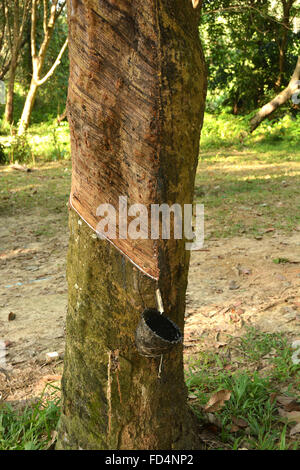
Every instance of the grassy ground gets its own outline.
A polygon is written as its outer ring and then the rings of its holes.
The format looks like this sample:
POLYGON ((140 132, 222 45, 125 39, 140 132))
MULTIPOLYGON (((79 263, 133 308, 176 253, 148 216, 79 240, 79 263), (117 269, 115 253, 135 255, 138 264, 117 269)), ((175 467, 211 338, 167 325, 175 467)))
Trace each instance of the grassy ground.
POLYGON ((54 441, 56 436, 56 429, 60 413, 60 405, 59 390, 52 385, 48 385, 42 394, 40 400, 32 405, 26 405, 20 408, 0 403, 0 450, 42 450, 49 449, 54 441))
POLYGON ((212 351, 203 351, 196 360, 188 361, 187 366, 186 379, 189 390, 190 404, 211 435, 211 440, 217 442, 217 448, 238 449, 275 450, 300 449, 299 439, 291 434, 293 419, 298 423, 300 418, 300 403, 298 402, 300 390, 300 368, 291 361, 292 350, 283 334, 268 334, 249 328, 246 334, 239 338, 231 338, 226 347, 222 348, 217 354, 212 351), (209 397, 220 398, 215 405, 207 409, 209 397), (221 398, 226 396, 226 402, 221 398))
MULTIPOLYGON (((271 127, 266 123, 252 136, 247 133, 247 122, 242 118, 225 115, 215 116, 206 115, 195 192, 196 200, 205 204, 206 238, 220 238, 236 236, 261 237, 266 231, 289 233, 300 226, 300 196, 299 175, 300 171, 299 122, 286 118, 271 127)), ((215 350, 205 350, 195 359, 186 362, 186 376, 191 406, 202 420, 206 420, 210 434, 217 436, 212 447, 209 443, 207 448, 292 449, 300 447, 294 436, 290 436, 292 421, 288 425, 289 416, 283 416, 287 411, 280 403, 279 397, 283 395, 294 400, 294 412, 299 412, 300 368, 291 362, 292 351, 284 335, 263 333, 250 329, 245 336, 238 339, 232 339, 216 355, 215 350), (220 399, 217 407, 210 412, 205 411, 205 406, 218 391, 227 399, 220 399), (231 354, 229 361, 228 350, 231 354)), ((55 223, 67 226, 66 204, 70 186, 70 170, 68 132, 67 124, 58 126, 53 118, 46 123, 34 124, 28 133, 26 145, 17 145, 13 160, 20 160, 36 170, 27 173, 19 172, 6 166, 0 167, 0 214, 11 217, 35 213, 40 214, 41 222, 38 232, 31 234, 37 238, 54 236, 55 225, 51 226, 44 220, 47 214, 55 214, 55 223)), ((51 398, 21 412, 2 404, 0 410, 0 449, 35 449, 46 448, 53 437, 59 414, 59 401, 51 398)), ((5 155, 10 155, 12 141, 7 129, 0 138, 0 142, 5 145, 5 155)))
POLYGON ((295 122, 286 118, 273 127, 266 124, 251 136, 246 134, 247 124, 244 118, 222 115, 216 120, 212 115, 206 115, 202 136, 200 160, 196 182, 196 189, 195 194, 197 202, 202 202, 205 206, 206 238, 218 238, 236 236, 243 234, 250 236, 260 236, 267 230, 281 230, 285 232, 293 231, 300 224, 300 188, 299 184, 300 166, 300 151, 299 144, 300 120, 295 122))

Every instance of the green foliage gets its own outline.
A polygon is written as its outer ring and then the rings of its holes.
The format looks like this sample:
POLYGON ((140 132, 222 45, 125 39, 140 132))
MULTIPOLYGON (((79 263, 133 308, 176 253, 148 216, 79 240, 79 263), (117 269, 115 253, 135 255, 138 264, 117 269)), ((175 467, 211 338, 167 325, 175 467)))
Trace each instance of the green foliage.
POLYGON ((16 410, 10 405, 4 403, 0 405, 0 450, 42 450, 46 448, 51 440, 53 431, 56 429, 60 414, 60 399, 55 396, 57 393, 57 388, 52 386, 53 391, 48 399, 42 396, 38 403, 32 406, 28 405, 21 411, 16 410))
MULTIPOLYGON (((270 0, 255 0, 250 3, 246 0, 233 3, 228 0, 204 1, 200 32, 209 73, 209 90, 207 104, 207 111, 212 112, 219 112, 227 105, 233 113, 246 113, 264 104, 280 90, 276 85, 279 75, 280 44, 284 42, 283 37, 287 32, 286 45, 284 52, 285 56, 284 71, 281 86, 286 86, 295 67, 299 50, 299 34, 293 32, 292 27, 288 28, 283 24, 283 13, 281 0, 275 4, 270 0)), ((295 1, 290 12, 290 24, 293 17, 299 15, 300 7, 295 1)))
POLYGON ((65 149, 63 144, 60 139, 57 126, 52 126, 51 131, 52 142, 53 148, 52 157, 51 159, 55 161, 55 160, 68 159, 69 155, 68 151, 65 149))
POLYGON ((289 263, 289 260, 286 258, 276 258, 272 260, 274 261, 273 262, 276 264, 282 264, 289 263))
POLYGON ((28 130, 25 136, 21 138, 15 135, 13 136, 10 135, 11 131, 9 128, 2 128, 2 138, 0 135, 0 139, 4 144, 5 159, 3 164, 16 160, 20 163, 34 164, 39 162, 65 160, 70 160, 70 148, 69 129, 68 122, 61 122, 58 126, 56 118, 52 118, 39 124, 33 124, 28 130), (13 154, 14 160, 11 159, 13 154))
POLYGON ((250 126, 249 122, 252 116, 255 112, 251 113, 247 116, 234 116, 224 111, 217 115, 208 113, 205 114, 204 123, 201 135, 201 151, 206 151, 222 147, 229 148, 235 146, 241 149, 246 149, 253 150, 254 148, 267 150, 272 146, 275 151, 279 143, 282 143, 284 147, 291 149, 298 148, 298 144, 300 136, 300 115, 295 116, 288 114, 282 116, 278 115, 272 116, 272 119, 267 119, 261 123, 260 127, 251 135, 249 131, 250 126))
POLYGON ((3 165, 7 163, 8 157, 7 159, 7 154, 6 154, 4 145, 1 142, 0 144, 0 165, 3 165))
POLYGON ((32 151, 26 134, 21 136, 14 134, 11 138, 9 142, 8 150, 9 154, 9 160, 12 164, 14 162, 23 163, 29 163, 32 158, 32 151))

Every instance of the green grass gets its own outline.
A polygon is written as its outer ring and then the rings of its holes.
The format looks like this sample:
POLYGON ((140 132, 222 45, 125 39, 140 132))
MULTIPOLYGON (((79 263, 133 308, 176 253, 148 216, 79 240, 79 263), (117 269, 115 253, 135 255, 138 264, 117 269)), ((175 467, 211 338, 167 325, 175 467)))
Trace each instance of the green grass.
POLYGON ((213 116, 206 114, 202 134, 200 158, 196 179, 195 196, 196 201, 205 205, 206 238, 219 238, 245 235, 255 237, 276 231, 290 232, 300 225, 300 187, 299 183, 300 169, 300 150, 298 140, 300 125, 299 118, 296 123, 289 118, 284 118, 270 129, 270 124, 264 124, 254 135, 247 135, 246 130, 248 125, 245 118, 226 115, 213 116), (279 140, 274 138, 281 125, 285 131, 284 140, 279 140))
POLYGON ((53 434, 57 427, 60 414, 60 400, 57 396, 58 389, 52 385, 48 385, 47 389, 51 388, 46 399, 44 391, 39 401, 33 406, 28 405, 21 412, 10 405, 4 403, 0 405, 0 450, 40 450, 47 449, 53 438, 53 434))
POLYGON ((0 140, 6 155, 7 163, 13 163, 17 162, 21 164, 25 163, 29 166, 34 166, 37 164, 51 161, 68 160, 70 159, 69 127, 67 122, 62 122, 58 125, 56 117, 40 124, 33 124, 28 130, 25 136, 17 137, 17 128, 7 129, 3 132, 0 140))
POLYGON ((206 153, 213 150, 221 151, 233 148, 240 151, 248 150, 257 153, 257 159, 266 162, 280 162, 282 158, 286 161, 300 161, 300 151, 298 142, 300 137, 300 114, 295 117, 288 114, 275 120, 265 120, 261 124, 252 134, 249 131, 249 120, 253 113, 249 116, 235 116, 227 113, 213 114, 205 113, 204 122, 201 138, 201 150, 205 157, 206 153))
POLYGON ((233 449, 244 448, 262 450, 271 450, 300 449, 300 443, 288 437, 288 430, 286 425, 279 416, 274 394, 282 394, 283 387, 291 397, 300 393, 300 367, 291 363, 292 350, 283 334, 276 333, 268 334, 249 328, 244 336, 240 338, 232 338, 227 347, 217 354, 213 351, 204 351, 195 359, 190 360, 187 364, 186 383, 193 398, 191 402, 192 408, 202 421, 207 421, 208 417, 203 408, 208 401, 212 393, 222 390, 231 390, 230 400, 226 401, 221 409, 213 414, 219 427, 218 433, 218 440, 228 445, 233 449), (232 431, 232 423, 238 419, 243 419, 247 427, 232 431), (230 350, 231 359, 227 359, 230 350), (235 355, 231 357, 234 350, 235 355))
POLYGON ((27 172, 16 171, 6 167, 0 167, 0 216, 13 216, 31 214, 40 216, 41 220, 39 230, 43 231, 46 229, 51 232, 55 231, 55 224, 67 224, 67 208, 68 196, 70 189, 70 162, 58 162, 56 163, 50 163, 41 167, 37 167, 34 171, 26 173, 27 172), (55 222, 53 219, 53 226, 49 225, 46 219, 49 215, 55 217, 55 222), (43 227, 43 221, 45 221, 45 225, 43 227))
POLYGON ((13 156, 15 161, 33 166, 37 163, 41 163, 51 161, 66 160, 70 160, 70 152, 69 129, 68 122, 61 122, 58 126, 57 119, 58 114, 62 113, 64 105, 58 108, 56 103, 50 99, 45 100, 42 89, 39 91, 31 117, 31 124, 22 143, 17 136, 18 121, 20 118, 26 95, 26 91, 17 83, 15 87, 14 114, 14 122, 12 127, 7 125, 2 122, 4 111, 4 105, 0 105, 0 142, 4 147, 8 163, 12 154, 12 150, 16 150, 13 156), (24 151, 25 145, 29 147, 29 151, 24 151))

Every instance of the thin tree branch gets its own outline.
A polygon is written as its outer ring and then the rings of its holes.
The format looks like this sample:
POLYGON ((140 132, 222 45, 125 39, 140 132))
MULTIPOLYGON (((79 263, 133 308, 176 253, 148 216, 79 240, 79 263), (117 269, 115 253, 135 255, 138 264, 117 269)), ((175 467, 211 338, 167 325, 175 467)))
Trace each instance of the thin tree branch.
POLYGON ((46 82, 48 79, 54 72, 57 67, 60 63, 62 57, 67 47, 68 43, 68 39, 67 38, 61 49, 54 63, 46 75, 41 79, 37 82, 39 86, 46 82))
POLYGON ((32 4, 31 21, 31 54, 33 59, 36 59, 36 16, 36 12, 37 0, 32 0, 32 4))
POLYGON ((46 36, 47 32, 47 26, 48 10, 48 5, 47 0, 43 0, 43 10, 44 8, 43 17, 43 25, 44 33, 46 36))
POLYGON ((6 21, 8 32, 8 41, 10 49, 12 49, 12 41, 13 43, 12 36, 11 27, 9 22, 8 7, 6 0, 5 2, 5 13, 6 21))
POLYGON ((3 44, 4 40, 6 27, 6 23, 5 6, 5 1, 3 0, 1 1, 2 19, 3 23, 2 28, 0 39, 0 52, 2 49, 3 44))

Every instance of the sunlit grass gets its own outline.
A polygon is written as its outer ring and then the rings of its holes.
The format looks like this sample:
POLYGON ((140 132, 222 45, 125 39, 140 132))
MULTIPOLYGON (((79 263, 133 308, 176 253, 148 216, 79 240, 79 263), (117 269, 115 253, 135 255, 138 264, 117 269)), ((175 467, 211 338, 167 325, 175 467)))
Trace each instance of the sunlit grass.
MULTIPOLYGON (((239 143, 229 148, 219 148, 212 150, 215 137, 212 129, 214 125, 217 133, 220 122, 218 117, 213 120, 208 116, 211 128, 207 129, 204 124, 204 143, 201 149, 196 181, 195 194, 196 201, 204 204, 205 208, 206 239, 239 236, 260 236, 272 228, 275 231, 288 232, 300 228, 300 187, 299 183, 300 169, 300 150, 295 151, 293 140, 269 144, 268 150, 262 151, 255 143, 257 136, 250 136, 254 143, 250 149, 239 143), (288 145, 288 150, 283 150, 288 145)), ((243 119, 238 119, 239 123, 244 123, 243 119)), ((229 120, 235 118, 231 116, 229 120)))

